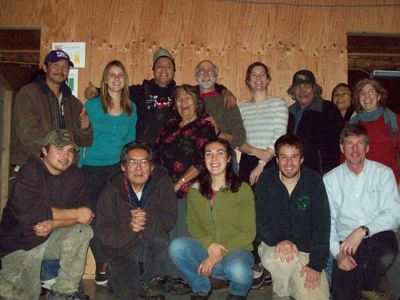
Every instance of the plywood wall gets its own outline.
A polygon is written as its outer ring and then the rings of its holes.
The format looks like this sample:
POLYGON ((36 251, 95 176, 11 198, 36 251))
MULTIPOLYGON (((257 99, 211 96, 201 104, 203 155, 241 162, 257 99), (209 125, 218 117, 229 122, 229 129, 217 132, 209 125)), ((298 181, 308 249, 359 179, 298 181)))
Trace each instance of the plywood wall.
POLYGON ((40 26, 42 30, 41 56, 42 60, 54 41, 82 41, 87 43, 86 68, 79 71, 79 94, 82 99, 82 90, 90 80, 98 85, 105 63, 116 58, 122 60, 128 68, 131 83, 139 83, 145 78, 152 78, 151 65, 152 54, 161 46, 168 48, 175 55, 177 67, 176 79, 177 83, 193 83, 193 69, 197 62, 205 58, 213 60, 220 68, 220 81, 238 95, 239 101, 243 101, 249 96, 243 81, 246 68, 252 61, 261 60, 270 66, 273 79, 270 88, 271 94, 287 97, 286 92, 294 72, 301 68, 308 68, 315 72, 325 91, 324 95, 328 97, 333 86, 338 82, 347 81, 346 33, 351 32, 363 32, 400 34, 400 0, 370 0, 286 0, 285 3, 302 4, 349 4, 353 3, 388 4, 397 4, 397 6, 336 8, 268 5, 256 0, 251 3, 236 1, 198 0, 61 0, 57 1, 53 0, 0 0, 0 26, 40 26))

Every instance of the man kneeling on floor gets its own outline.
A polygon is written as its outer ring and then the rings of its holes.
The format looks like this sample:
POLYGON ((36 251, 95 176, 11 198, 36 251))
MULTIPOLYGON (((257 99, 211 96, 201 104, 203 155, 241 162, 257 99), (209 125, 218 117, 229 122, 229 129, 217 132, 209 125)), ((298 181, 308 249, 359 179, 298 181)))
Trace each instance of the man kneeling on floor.
POLYGON ((275 147, 277 165, 263 171, 257 183, 255 191, 257 231, 263 241, 259 247, 259 254, 263 266, 271 272, 273 283, 274 299, 288 299, 292 297, 298 300, 323 300, 329 298, 329 290, 326 276, 323 270, 326 266, 329 253, 330 219, 328 199, 321 176, 306 166, 302 166, 303 158, 303 146, 295 135, 285 135, 276 140, 275 147))
POLYGON ((53 285, 48 300, 66 299, 77 300, 90 298, 85 295, 79 295, 77 291, 83 274, 88 244, 93 235, 90 224, 94 216, 91 210, 87 207, 83 176, 78 168, 72 165, 77 147, 68 131, 62 129, 52 131, 44 138, 41 157, 31 157, 19 172, 12 187, 9 199, 3 213, 3 217, 0 226, 0 252, 7 255, 2 258, 2 268, 0 272, 0 298, 13 300, 20 299, 38 299, 40 294, 40 277, 41 265, 50 260, 59 259, 60 269, 53 285))
POLYGON ((330 250, 334 260, 332 278, 332 292, 334 300, 357 300, 361 299, 376 300, 388 300, 389 296, 386 292, 381 290, 381 282, 383 277, 393 264, 398 254, 398 245, 395 234, 399 226, 400 216, 400 200, 396 181, 392 169, 380 163, 366 159, 369 148, 369 139, 367 129, 359 124, 348 124, 342 131, 340 138, 340 148, 346 159, 344 163, 332 170, 324 176, 324 181, 328 195, 331 211, 331 229, 330 250))
POLYGON ((96 234, 101 242, 108 261, 111 280, 113 288, 118 296, 123 299, 164 299, 159 290, 156 276, 163 275, 167 258, 167 252, 169 241, 167 233, 172 229, 176 220, 176 200, 173 183, 166 169, 153 163, 153 151, 145 144, 140 144, 133 142, 124 146, 121 155, 121 171, 110 176, 106 187, 98 201, 97 213, 96 234))

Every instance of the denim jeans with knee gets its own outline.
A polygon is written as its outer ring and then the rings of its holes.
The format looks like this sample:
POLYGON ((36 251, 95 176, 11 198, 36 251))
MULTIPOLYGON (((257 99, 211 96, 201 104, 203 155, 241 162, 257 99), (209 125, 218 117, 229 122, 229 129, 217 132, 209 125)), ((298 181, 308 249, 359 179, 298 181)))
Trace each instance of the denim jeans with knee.
MULTIPOLYGON (((181 237, 172 241, 169 248, 170 255, 173 261, 184 275, 185 278, 189 283, 192 288, 193 292, 209 292, 211 289, 211 284, 208 277, 198 273, 197 270, 201 262, 209 255, 199 242, 189 237, 181 237)), ((230 252, 221 261, 216 264, 212 270, 211 276, 216 278, 230 281, 230 293, 234 295, 241 296, 247 295, 253 281, 253 275, 252 268, 254 259, 250 251, 242 249, 238 249, 230 252)))
POLYGON ((396 238, 393 231, 384 231, 376 234, 369 238, 363 239, 357 250, 356 254, 353 257, 358 265, 352 271, 345 271, 338 268, 336 258, 334 262, 331 288, 332 286, 333 295, 335 300, 348 300, 361 299, 361 290, 378 290, 382 278, 393 264, 398 253, 398 247, 396 238))
POLYGON ((49 280, 58 276, 58 272, 60 268, 60 260, 58 259, 54 259, 52 260, 43 260, 41 265, 41 269, 40 276, 41 280, 44 281, 49 280))

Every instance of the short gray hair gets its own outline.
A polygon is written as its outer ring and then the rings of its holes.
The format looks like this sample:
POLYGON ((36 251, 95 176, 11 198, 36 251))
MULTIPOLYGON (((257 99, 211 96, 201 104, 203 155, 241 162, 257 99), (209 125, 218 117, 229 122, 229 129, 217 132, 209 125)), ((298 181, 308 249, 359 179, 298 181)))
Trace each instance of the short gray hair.
POLYGON ((197 76, 198 73, 200 69, 200 65, 204 62, 208 62, 212 64, 213 65, 214 73, 215 76, 218 76, 219 71, 218 67, 210 60, 206 59, 201 61, 196 65, 195 70, 195 75, 197 76))

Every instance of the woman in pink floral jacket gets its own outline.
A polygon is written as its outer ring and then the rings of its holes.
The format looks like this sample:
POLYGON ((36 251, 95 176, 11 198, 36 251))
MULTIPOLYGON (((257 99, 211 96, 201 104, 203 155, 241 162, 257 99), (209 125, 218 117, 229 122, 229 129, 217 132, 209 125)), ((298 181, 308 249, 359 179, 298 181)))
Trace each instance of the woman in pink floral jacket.
POLYGON ((188 235, 186 220, 186 195, 191 185, 191 181, 196 178, 203 167, 202 149, 205 143, 216 135, 215 129, 211 123, 204 118, 204 107, 202 102, 189 85, 183 85, 177 87, 174 94, 175 104, 176 118, 170 121, 161 133, 156 142, 156 149, 158 163, 167 168, 174 182, 178 200, 178 213, 176 225, 170 234, 171 238, 188 235))

